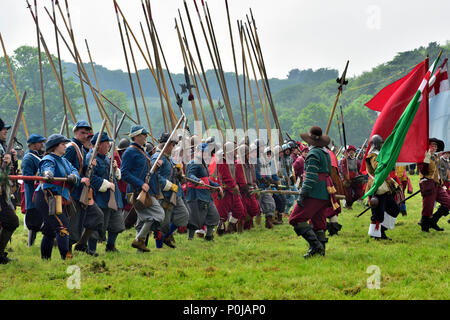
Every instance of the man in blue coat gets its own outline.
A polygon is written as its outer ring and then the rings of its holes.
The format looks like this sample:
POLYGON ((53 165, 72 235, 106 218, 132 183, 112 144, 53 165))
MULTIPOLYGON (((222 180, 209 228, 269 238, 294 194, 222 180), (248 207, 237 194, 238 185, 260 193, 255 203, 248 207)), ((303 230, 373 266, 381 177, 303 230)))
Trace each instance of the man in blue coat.
MULTIPOLYGON (((188 188, 186 200, 190 210, 189 220, 187 226, 189 231, 188 236, 189 241, 193 239, 195 231, 206 225, 206 233, 205 240, 209 241, 213 240, 214 227, 218 225, 220 217, 211 195, 211 192, 207 185, 218 187, 220 186, 209 178, 209 171, 204 159, 207 155, 208 143, 202 143, 195 148, 194 158, 188 164, 186 168, 186 177, 196 181, 197 183, 188 182, 188 188)), ((221 187, 219 193, 223 196, 223 191, 221 187)))
MULTIPOLYGON (((159 201, 165 212, 165 217, 163 222, 161 225, 163 240, 156 241, 157 248, 161 248, 163 243, 172 248, 175 248, 173 233, 179 227, 184 227, 187 225, 189 214, 183 200, 183 192, 180 181, 180 175, 182 175, 182 164, 175 164, 171 156, 173 148, 175 147, 178 141, 174 138, 172 138, 160 160, 161 164, 156 173, 158 177, 159 184, 163 194, 164 198, 159 201), (175 203, 171 203, 171 197, 173 197, 175 203)), ((170 137, 169 133, 163 133, 159 140, 159 144, 156 151, 151 158, 153 164, 154 163, 170 137)))
MULTIPOLYGON (((109 180, 110 174, 110 159, 107 155, 111 146, 110 143, 112 141, 106 132, 103 132, 100 138, 96 160, 96 165, 91 180, 91 186, 93 190, 94 201, 103 212, 104 218, 101 233, 95 232, 88 241, 90 252, 96 252, 97 241, 101 240, 105 240, 106 231, 108 231, 108 236, 106 246, 106 252, 118 252, 115 245, 118 234, 125 230, 124 220, 121 211, 123 204, 121 194, 116 181, 121 179, 120 169, 118 169, 116 161, 113 159, 114 178, 112 182, 109 180), (108 205, 111 196, 114 196, 115 202, 117 206, 117 210, 112 209, 108 205)), ((99 136, 98 131, 91 140, 91 144, 95 145, 99 136)), ((87 155, 87 162, 89 162, 93 154, 92 149, 87 155)))
POLYGON ((161 239, 160 225, 165 216, 164 210, 156 199, 160 192, 156 173, 152 175, 149 180, 146 179, 147 175, 151 168, 151 161, 144 149, 149 132, 143 127, 138 125, 131 128, 129 135, 132 141, 131 145, 126 150, 122 156, 121 172, 123 180, 128 183, 127 189, 127 193, 133 193, 133 202, 138 216, 136 228, 136 236, 132 243, 132 246, 142 252, 149 252, 150 250, 146 247, 145 242, 146 236, 152 231, 154 231, 155 239, 161 239), (150 199, 151 204, 147 207, 137 205, 137 198, 141 191, 145 192, 150 199))
MULTIPOLYGON (((28 247, 32 246, 35 240, 37 231, 40 231, 43 222, 43 218, 37 211, 32 200, 37 184, 33 181, 24 181, 22 185, 23 195, 25 202, 25 223, 28 230, 28 247)), ((39 169, 39 163, 42 157, 43 158, 45 137, 35 134, 31 134, 28 139, 27 142, 29 150, 25 154, 21 164, 21 171, 24 176, 36 176, 39 169)))

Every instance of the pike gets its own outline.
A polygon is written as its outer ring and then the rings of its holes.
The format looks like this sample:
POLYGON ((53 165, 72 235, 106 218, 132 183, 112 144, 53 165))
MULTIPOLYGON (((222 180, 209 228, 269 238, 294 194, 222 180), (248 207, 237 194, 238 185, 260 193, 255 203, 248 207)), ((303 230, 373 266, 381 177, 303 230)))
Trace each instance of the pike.
MULTIPOLYGON (((419 193, 420 193, 420 190, 417 191, 408 197, 404 200, 402 201, 405 202, 413 197, 419 193)), ((372 208, 370 206, 367 208, 357 216, 355 217, 358 218, 361 216, 370 209, 372 208)))
MULTIPOLYGON (((348 71, 349 59, 346 64, 345 68, 340 78, 337 78, 336 81, 339 85, 338 88, 338 92, 336 96, 334 104, 332 108, 330 116, 325 134, 328 135, 332 120, 339 98, 342 93, 343 89, 343 86, 348 84, 348 80, 346 79, 347 69, 348 71)), ((344 140, 345 138, 345 133, 344 135, 344 140)), ((343 122, 342 125, 344 126, 343 122)))
POLYGON ((340 143, 342 147, 343 143, 341 131, 339 119, 338 115, 336 114, 337 125, 339 134, 340 142, 340 143))
POLYGON ((212 102, 210 91, 206 77, 206 74, 204 70, 203 64, 197 42, 189 12, 187 5, 186 0, 184 0, 184 4, 188 19, 190 27, 190 28, 194 42, 202 73, 203 78, 206 89, 208 99, 213 115, 217 128, 221 133, 224 138, 224 134, 221 127, 215 111, 213 101, 212 102))
MULTIPOLYGON (((2 46, 4 54, 5 60, 7 64, 8 69, 13 86, 14 91, 16 98, 18 107, 20 108, 20 101, 13 74, 9 60, 1 34, 0 32, 0 42, 2 46)), ((21 115, 24 128, 27 139, 28 139, 28 131, 26 123, 24 116, 22 111, 21 115)), ((30 11, 32 7, 28 4, 30 11)))
POLYGON ((358 159, 363 149, 366 144, 368 139, 366 138, 360 149, 360 150, 357 155, 356 158, 357 159, 358 159))
POLYGON ((44 134, 47 138, 47 125, 45 111, 45 97, 43 81, 42 62, 40 43, 39 36, 39 28, 38 15, 37 4, 37 0, 34 0, 35 13, 36 17, 36 31, 37 35, 38 53, 38 54, 39 67, 40 75, 41 97, 43 110, 43 116, 44 134))
POLYGON ((242 29, 240 24, 238 20, 237 22, 238 26, 238 29, 240 33, 241 46, 242 52, 242 61, 243 77, 243 81, 244 87, 243 85, 244 93, 245 113, 245 131, 248 131, 248 115, 247 96, 247 92, 245 82, 246 75, 245 62, 245 53, 244 49, 242 45, 242 37, 243 37, 242 33, 242 29))
MULTIPOLYGON (((114 1, 115 10, 116 14, 117 22, 120 34, 121 41, 125 59, 126 64, 127 68, 128 76, 132 93, 133 97, 133 100, 135 108, 137 119, 138 124, 141 124, 140 120, 137 103, 135 95, 133 81, 132 81, 130 69, 128 57, 124 40, 124 38, 120 21, 118 12, 118 8, 116 2, 114 1)), ((125 27, 126 29, 126 24, 125 27)))
MULTIPOLYGON (((98 151, 99 144, 107 121, 108 120, 104 119, 95 145, 92 151, 92 156, 87 167, 85 176, 89 179, 91 179, 94 171, 93 160, 96 159, 98 151)), ((80 199, 80 203, 87 207, 89 205, 93 204, 93 192, 91 187, 86 185, 83 185, 82 193, 81 194, 80 199)))
MULTIPOLYGON (((347 146, 346 135, 345 130, 345 126, 343 114, 342 105, 340 105, 341 119, 342 123, 342 127, 344 143, 344 150, 343 148, 344 157, 347 158, 347 152, 346 154, 347 146)), ((349 176, 349 166, 347 162, 347 176, 349 176)))
MULTIPOLYGON (((189 49, 188 43, 186 39, 186 35, 180 10, 178 10, 180 21, 183 31, 184 38, 182 39, 179 29, 178 24, 175 18, 175 26, 179 38, 180 46, 182 53, 183 57, 185 57, 185 63, 194 82, 194 86, 199 104, 201 111, 204 124, 205 130, 209 131, 209 128, 206 117, 203 107, 201 97, 199 90, 199 87, 197 82, 196 75, 198 76, 205 94, 208 96, 207 92, 198 71, 193 58, 189 49)), ((193 109, 194 113, 194 118, 196 115, 196 110, 193 109)), ((193 108, 195 105, 195 100, 193 103, 193 108)), ((196 120, 197 122, 198 115, 196 120)))
MULTIPOLYGON (((230 123, 232 127, 234 134, 235 138, 235 142, 237 142, 236 129, 234 118, 231 107, 231 104, 224 74, 219 50, 216 36, 215 35, 214 27, 212 21, 211 16, 207 2, 205 11, 205 4, 203 0, 202 1, 202 5, 210 36, 212 45, 216 56, 217 66, 221 81, 222 85, 223 95, 225 105, 230 123)), ((196 0, 193 2, 196 3, 196 0)))
POLYGON ((227 18, 229 29, 231 43, 231 47, 233 55, 234 66, 235 70, 235 74, 238 92, 240 109, 241 113, 242 123, 243 128, 245 129, 245 125, 243 111, 242 99, 241 95, 239 78, 237 66, 236 57, 233 38, 232 29, 230 19, 230 15, 229 11, 228 0, 225 0, 225 4, 227 13, 227 18))
MULTIPOLYGON (((149 184, 151 178, 155 172, 159 161, 165 152, 165 151, 172 140, 174 135, 181 124, 181 122, 185 120, 185 114, 183 113, 175 126, 168 139, 158 156, 154 162, 150 170, 148 171, 146 176, 144 180, 145 183, 149 184)), ((141 190, 141 191, 136 199, 136 202, 138 202, 138 207, 142 207, 147 208, 150 206, 152 201, 148 193, 143 190, 141 190)), ((172 198, 171 196, 171 200, 172 202, 172 198)), ((176 193, 175 196, 176 198, 176 193)))
MULTIPOLYGON (((114 136, 111 138, 113 139, 111 149, 110 164, 109 179, 108 179, 110 183, 114 184, 115 182, 114 157, 116 145, 117 134, 120 128, 118 128, 117 119, 117 115, 118 114, 114 113, 113 120, 113 130, 114 136)), ((108 208, 113 209, 111 210, 117 211, 117 203, 115 197, 115 190, 110 189, 110 197, 108 203, 108 208)), ((99 135, 98 139, 99 141, 101 137, 99 135)), ((122 119, 124 119, 124 116, 122 116, 122 119)))
POLYGON ((67 121, 67 115, 65 115, 63 119, 59 133, 61 135, 63 135, 64 129, 66 125, 67 121))
POLYGON ((130 39, 128 33, 126 26, 125 28, 125 32, 127 39, 132 60, 139 88, 143 104, 146 117, 149 128, 151 133, 152 133, 152 129, 148 113, 147 105, 146 104, 142 87, 138 70, 136 64, 134 55, 130 39))
MULTIPOLYGON (((11 154, 11 150, 13 149, 15 140, 17 135, 22 115, 23 115, 24 109, 24 105, 27 94, 27 91, 24 91, 24 92, 21 99, 18 110, 17 110, 13 126, 12 127, 6 146, 5 153, 3 154, 11 154)), ((3 168, 5 165, 5 163, 3 163, 3 168)))
MULTIPOLYGON (((73 122, 76 123, 76 117, 71 106, 68 98, 66 94, 62 83, 52 59, 49 51, 41 31, 39 29, 40 39, 40 40, 42 44, 51 68, 59 86, 61 90, 63 98, 66 102, 68 107, 69 107, 70 114, 73 122)), ((35 23, 36 23, 36 19, 30 5, 27 0, 28 8, 30 9, 30 13, 35 23)))

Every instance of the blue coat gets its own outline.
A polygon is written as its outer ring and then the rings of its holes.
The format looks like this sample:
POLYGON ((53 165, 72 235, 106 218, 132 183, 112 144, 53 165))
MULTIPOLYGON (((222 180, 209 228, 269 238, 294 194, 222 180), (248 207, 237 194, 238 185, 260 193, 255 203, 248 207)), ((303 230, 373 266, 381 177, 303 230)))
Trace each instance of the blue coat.
MULTIPOLYGON (((75 186, 77 188, 80 184, 80 177, 77 170, 71 164, 67 159, 58 156, 52 153, 45 156, 39 163, 39 175, 42 176, 45 171, 51 171, 55 177, 65 177, 71 174, 75 174, 77 177, 77 182, 75 186)), ((70 194, 68 188, 53 184, 47 183, 43 183, 38 186, 36 190, 37 192, 41 189, 48 189, 55 193, 63 196, 66 200, 70 200, 70 194)))
MULTIPOLYGON (((81 177, 84 177, 85 168, 87 167, 86 156, 86 150, 80 141, 72 137, 72 142, 74 142, 79 148, 81 152, 82 158, 82 163, 80 164, 78 157, 77 152, 73 146, 69 146, 66 151, 63 157, 69 161, 75 169, 79 172, 81 171, 81 177), (79 169, 81 165, 81 170, 79 169)), ((83 184, 79 184, 79 186, 72 190, 71 195, 73 199, 79 201, 83 187, 83 184)))
MULTIPOLYGON (((158 176, 158 180, 161 190, 163 190, 167 184, 168 180, 171 184, 174 181, 176 170, 174 167, 175 165, 172 160, 165 155, 160 158, 163 162, 160 168, 157 169, 156 172, 158 176)), ((177 181, 178 190, 176 195, 182 198, 184 194, 181 185, 179 181, 177 181)), ((162 191, 164 197, 169 199, 173 191, 162 191)), ((156 152, 151 158, 152 164, 155 162, 160 152, 156 152)))
MULTIPOLYGON (((196 163, 193 158, 187 165, 186 170, 186 176, 191 179, 200 182, 200 178, 209 177, 209 170, 203 159, 202 164, 196 163)), ((204 189, 188 188, 186 200, 191 201, 196 200, 200 200, 208 202, 213 201, 210 191, 208 189, 204 189)), ((209 179, 210 185, 215 186, 219 186, 218 184, 209 179)))
POLYGON ((263 164, 259 158, 255 167, 255 169, 258 188, 265 189, 270 186, 265 184, 261 179, 264 178, 270 178, 275 181, 279 181, 279 177, 277 175, 275 171, 275 164, 273 159, 267 164, 263 164))
MULTIPOLYGON (((110 197, 110 193, 109 189, 105 192, 98 192, 103 183, 103 180, 109 180, 110 164, 110 159, 104 155, 97 154, 97 164, 94 168, 93 174, 90 180, 90 184, 93 190, 94 200, 99 207, 104 209, 108 208, 108 204, 110 197)), ((115 181, 115 198, 117 205, 118 209, 123 208, 123 204, 121 195, 118 186, 117 181, 115 181)), ((90 151, 86 157, 87 162, 89 162, 92 155, 92 151, 90 151)))
MULTIPOLYGON (((41 158, 36 151, 29 150, 25 154, 22 160, 21 165, 21 170, 24 176, 34 176, 38 174, 39 168, 39 163, 41 158)), ((25 202, 26 210, 32 209, 36 208, 35 207, 32 200, 35 188, 35 181, 24 181, 25 198, 25 202)))
MULTIPOLYGON (((141 153, 143 152, 145 153, 144 149, 136 143, 132 143, 125 151, 122 156, 121 171, 122 176, 122 180, 128 183, 127 189, 127 193, 135 192, 140 192, 144 183, 147 172, 151 169, 146 157, 141 153), (142 152, 140 152, 137 148, 139 148, 142 152)), ((153 196, 157 196, 159 193, 159 189, 157 176, 155 173, 151 178, 149 184, 150 189, 148 193, 153 196)))

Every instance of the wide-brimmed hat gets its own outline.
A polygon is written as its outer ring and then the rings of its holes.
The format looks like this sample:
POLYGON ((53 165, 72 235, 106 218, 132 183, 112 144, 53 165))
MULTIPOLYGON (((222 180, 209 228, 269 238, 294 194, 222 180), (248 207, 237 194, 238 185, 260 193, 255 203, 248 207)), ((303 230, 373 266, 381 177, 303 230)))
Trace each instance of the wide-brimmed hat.
POLYGON ((445 145, 443 141, 436 138, 430 138, 429 141, 429 143, 434 142, 437 144, 437 151, 435 152, 439 152, 444 151, 445 145))
POLYGON ((3 130, 5 127, 8 131, 11 127, 10 125, 5 125, 4 121, 1 119, 0 120, 0 130, 3 130))
POLYGON ((309 144, 309 145, 321 147, 327 146, 330 142, 331 140, 329 136, 328 135, 324 135, 322 134, 322 130, 321 128, 317 126, 313 126, 309 131, 308 133, 304 133, 300 134, 301 138, 309 144))

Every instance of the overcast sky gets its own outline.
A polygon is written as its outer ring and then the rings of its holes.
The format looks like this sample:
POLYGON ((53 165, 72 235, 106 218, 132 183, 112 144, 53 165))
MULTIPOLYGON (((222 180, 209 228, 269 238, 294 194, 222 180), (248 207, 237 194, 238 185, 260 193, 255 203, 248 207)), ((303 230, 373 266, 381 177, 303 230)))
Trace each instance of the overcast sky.
MULTIPOLYGON (((338 69, 340 73, 349 59, 349 75, 357 75, 393 58, 397 52, 413 49, 433 41, 443 44, 450 39, 450 0, 429 0, 425 1, 409 0, 277 0, 228 0, 236 50, 240 49, 236 19, 244 19, 251 6, 256 21, 269 77, 286 78, 288 71, 295 68, 301 69, 326 67, 338 69)), ((112 0, 68 0, 76 41, 85 63, 88 59, 84 39, 87 39, 95 62, 112 70, 119 69, 126 70, 126 66, 112 0)), ((177 8, 181 11, 192 51, 194 47, 182 0, 151 0, 153 16, 171 72, 183 73, 183 63, 173 19, 178 16, 177 8)), ((24 0, 0 0, 0 29, 9 55, 20 45, 37 45, 35 26, 24 0)), ((208 0, 225 71, 234 71, 233 61, 224 0, 208 0)), ((143 46, 139 22, 144 22, 140 0, 117 0, 137 37, 143 46)), ((43 7, 47 7, 51 11, 51 0, 38 0, 40 26, 51 52, 56 55, 53 27, 43 7)), ((187 0, 205 66, 211 68, 211 63, 192 0, 187 0)), ((61 41, 62 58, 67 61, 73 61, 61 41)), ((136 49, 135 53, 138 58, 138 68, 145 68, 144 61, 136 49)), ((65 12, 64 0, 60 0, 62 8, 65 12)), ((58 13, 60 29, 64 29, 58 13)), ((201 0, 197 1, 201 11, 201 0)), ((35 0, 29 0, 32 5, 35 0)))

